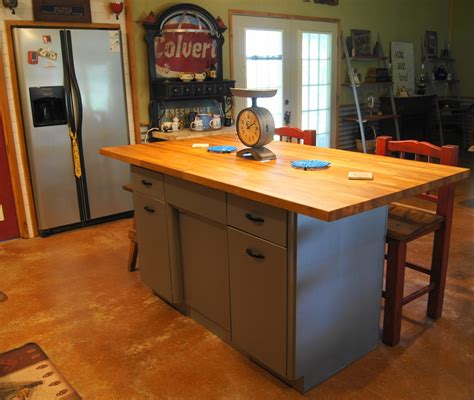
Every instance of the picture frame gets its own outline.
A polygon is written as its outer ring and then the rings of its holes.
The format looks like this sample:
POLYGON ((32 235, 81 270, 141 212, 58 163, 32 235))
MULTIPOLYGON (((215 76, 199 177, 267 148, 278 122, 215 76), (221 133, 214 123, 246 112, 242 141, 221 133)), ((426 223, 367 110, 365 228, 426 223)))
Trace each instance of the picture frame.
POLYGON ((433 58, 437 57, 438 53, 437 34, 437 32, 433 31, 425 31, 425 43, 426 53, 428 58, 433 58))
POLYGON ((91 23, 92 21, 91 17, 90 0, 33 0, 32 2, 34 19, 35 21, 56 22, 76 22, 91 23))
POLYGON ((371 31, 369 30, 351 29, 352 49, 352 57, 372 57, 371 35, 371 31))

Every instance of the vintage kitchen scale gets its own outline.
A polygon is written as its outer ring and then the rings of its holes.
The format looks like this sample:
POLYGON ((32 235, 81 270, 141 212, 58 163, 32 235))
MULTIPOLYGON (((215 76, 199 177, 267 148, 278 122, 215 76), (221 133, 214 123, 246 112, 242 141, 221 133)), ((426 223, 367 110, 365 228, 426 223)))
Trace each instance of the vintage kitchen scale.
POLYGON ((236 122, 237 134, 240 140, 247 148, 238 151, 237 156, 258 161, 268 161, 276 159, 276 155, 264 146, 272 141, 275 133, 275 126, 273 117, 269 110, 265 108, 257 106, 257 98, 272 97, 277 93, 277 89, 253 89, 231 88, 232 96, 252 98, 252 106, 244 109, 239 113, 236 122))

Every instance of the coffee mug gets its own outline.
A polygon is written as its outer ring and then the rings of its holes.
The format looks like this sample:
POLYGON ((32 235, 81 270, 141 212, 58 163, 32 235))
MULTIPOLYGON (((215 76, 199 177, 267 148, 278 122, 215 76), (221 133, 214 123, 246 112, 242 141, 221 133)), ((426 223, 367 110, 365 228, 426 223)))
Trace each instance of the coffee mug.
POLYGON ((185 119, 184 124, 185 128, 190 128, 190 125, 195 119, 198 114, 197 112, 191 111, 185 117, 185 119))
POLYGON ((208 114, 198 114, 198 117, 202 120, 203 124, 203 129, 209 129, 210 127, 210 122, 212 118, 212 116, 208 114))
POLYGON ((190 125, 190 129, 193 130, 199 131, 203 130, 203 121, 197 117, 190 125))
POLYGON ((232 118, 228 116, 227 115, 224 119, 224 126, 228 127, 232 126, 233 122, 232 118))
POLYGON ((161 126, 161 131, 165 132, 172 131, 173 127, 172 122, 164 122, 161 126))
POLYGON ((214 115, 213 118, 209 123, 210 128, 215 129, 220 129, 221 127, 221 119, 220 115, 214 115))
POLYGON ((194 79, 197 81, 203 81, 206 77, 206 73, 204 72, 200 73, 195 73, 194 75, 194 79))

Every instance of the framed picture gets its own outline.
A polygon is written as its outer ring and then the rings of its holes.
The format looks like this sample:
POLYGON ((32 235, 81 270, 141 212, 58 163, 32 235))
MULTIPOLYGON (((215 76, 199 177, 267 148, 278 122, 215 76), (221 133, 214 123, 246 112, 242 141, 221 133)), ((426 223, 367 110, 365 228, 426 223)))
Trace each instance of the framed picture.
POLYGON ((91 17, 90 0, 32 0, 34 19, 35 21, 58 22, 82 22, 91 23, 91 17))
POLYGON ((371 31, 367 30, 361 30, 351 29, 352 49, 352 57, 368 57, 372 56, 371 43, 371 31))
POLYGON ((425 34, 425 43, 427 55, 429 57, 437 57, 438 53, 437 42, 437 32, 433 31, 426 31, 425 34))

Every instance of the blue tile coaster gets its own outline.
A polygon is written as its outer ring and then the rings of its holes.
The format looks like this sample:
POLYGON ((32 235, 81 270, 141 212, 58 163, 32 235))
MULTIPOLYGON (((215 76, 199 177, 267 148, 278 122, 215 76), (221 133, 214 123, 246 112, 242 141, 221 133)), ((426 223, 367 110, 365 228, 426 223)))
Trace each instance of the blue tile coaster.
POLYGON ((231 153, 236 151, 237 149, 237 147, 233 146, 211 146, 209 147, 208 148, 208 152, 219 153, 231 153))
POLYGON ((331 163, 329 162, 318 160, 297 160, 290 163, 292 167, 297 169, 310 170, 320 169, 328 167, 331 163))

